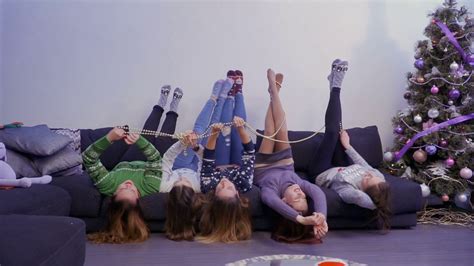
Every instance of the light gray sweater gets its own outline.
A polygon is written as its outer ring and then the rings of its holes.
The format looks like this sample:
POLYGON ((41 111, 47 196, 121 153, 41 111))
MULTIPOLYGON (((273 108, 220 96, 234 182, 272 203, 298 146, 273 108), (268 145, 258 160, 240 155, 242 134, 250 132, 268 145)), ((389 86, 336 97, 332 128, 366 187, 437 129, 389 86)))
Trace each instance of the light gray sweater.
POLYGON ((354 164, 346 167, 334 167, 329 169, 317 176, 315 183, 319 186, 324 186, 335 190, 343 200, 347 203, 355 204, 361 207, 369 209, 376 209, 376 207, 369 195, 362 191, 361 182, 366 172, 370 171, 375 175, 385 180, 383 174, 377 170, 373 168, 352 148, 352 147, 346 150, 346 154, 353 160, 354 164))

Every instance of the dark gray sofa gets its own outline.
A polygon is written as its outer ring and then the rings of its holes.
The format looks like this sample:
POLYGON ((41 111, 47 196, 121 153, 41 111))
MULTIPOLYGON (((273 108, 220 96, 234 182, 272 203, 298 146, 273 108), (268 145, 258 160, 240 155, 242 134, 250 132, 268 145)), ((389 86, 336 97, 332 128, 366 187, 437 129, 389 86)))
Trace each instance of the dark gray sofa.
MULTIPOLYGON (((81 218, 86 223, 88 232, 100 230, 105 224, 105 216, 109 200, 99 193, 86 173, 82 175, 55 177, 51 185, 60 187, 69 193, 71 199, 70 216, 81 218)), ((392 218, 392 226, 396 228, 408 228, 416 225, 416 212, 422 209, 422 199, 420 186, 416 183, 386 174, 387 181, 391 184, 393 200, 392 210, 394 214, 392 218)), ((355 205, 344 203, 334 190, 323 188, 327 198, 328 210, 328 221, 330 229, 353 228, 375 228, 375 223, 370 221, 371 211, 359 207, 355 205)), ((382 151, 380 139, 377 128, 373 126, 363 128, 354 128, 347 130, 351 136, 351 143, 360 154, 374 167, 379 167, 382 162, 382 151)), ((142 198, 145 217, 152 231, 162 231, 165 219, 166 193, 157 193, 142 198)), ((254 230, 270 230, 276 214, 260 202, 260 190, 254 186, 252 190, 244 195, 250 198, 254 230)), ((295 162, 295 169, 300 176, 307 178, 306 171, 311 155, 321 142, 323 134, 319 134, 315 137, 302 143, 292 144, 292 148, 295 162)), ((125 153, 123 147, 124 143, 119 142, 112 145, 101 157, 103 164, 110 169, 120 162, 125 153)), ((111 128, 102 128, 94 130, 81 130, 81 146, 83 150, 96 140, 106 134, 111 128)), ((333 160, 335 164, 343 166, 351 163, 341 147, 335 154, 333 160)), ((309 136, 313 132, 292 131, 288 133, 291 140, 300 139, 309 136)), ((257 147, 260 143, 260 139, 257 139, 257 147)), ((127 154, 128 159, 134 155, 127 154)))

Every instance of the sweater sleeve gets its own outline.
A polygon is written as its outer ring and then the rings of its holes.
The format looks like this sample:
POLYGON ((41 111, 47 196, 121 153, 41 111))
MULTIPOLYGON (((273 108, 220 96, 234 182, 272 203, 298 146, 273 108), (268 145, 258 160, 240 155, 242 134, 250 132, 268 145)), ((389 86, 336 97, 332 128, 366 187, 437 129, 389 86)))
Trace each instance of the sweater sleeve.
POLYGON ((215 162, 215 150, 204 149, 204 153, 202 162, 201 175, 201 181, 200 179, 201 189, 202 193, 206 193, 216 188, 217 185, 219 181, 218 175, 215 162))
POLYGON ((238 173, 235 180, 233 180, 233 184, 238 184, 240 192, 245 192, 249 191, 252 187, 254 174, 255 150, 254 145, 252 141, 244 145, 244 151, 242 157, 242 162, 238 173))
POLYGON ((284 217, 297 223, 296 218, 299 214, 298 212, 288 205, 279 197, 275 191, 267 187, 263 187, 261 190, 261 198, 263 203, 264 203, 284 217))
POLYGON ((178 141, 172 145, 165 153, 163 156, 162 163, 162 170, 163 176, 161 176, 165 179, 172 175, 173 171, 172 169, 173 167, 174 162, 178 155, 186 149, 186 147, 179 141, 178 141))
POLYGON ((160 154, 156 148, 147 140, 143 137, 141 135, 136 144, 143 153, 147 159, 145 163, 145 169, 144 176, 146 180, 151 178, 161 180, 162 171, 161 164, 161 158, 160 154))
POLYGON ((364 167, 371 168, 372 168, 360 155, 360 154, 352 147, 345 151, 348 156, 352 159, 355 164, 358 164, 364 167))
POLYGON ((110 172, 106 169, 100 161, 99 157, 111 144, 105 136, 104 136, 92 144, 82 153, 83 163, 89 176, 92 178, 96 185, 101 182, 101 178, 102 179, 110 172))
POLYGON ((362 191, 355 188, 348 184, 338 184, 330 187, 335 190, 345 203, 355 204, 363 208, 371 209, 372 210, 376 209, 376 206, 368 195, 362 191))
POLYGON ((327 205, 325 193, 317 186, 305 180, 302 180, 299 185, 303 191, 307 196, 311 197, 313 204, 313 208, 314 212, 322 213, 323 214, 327 217, 327 205))

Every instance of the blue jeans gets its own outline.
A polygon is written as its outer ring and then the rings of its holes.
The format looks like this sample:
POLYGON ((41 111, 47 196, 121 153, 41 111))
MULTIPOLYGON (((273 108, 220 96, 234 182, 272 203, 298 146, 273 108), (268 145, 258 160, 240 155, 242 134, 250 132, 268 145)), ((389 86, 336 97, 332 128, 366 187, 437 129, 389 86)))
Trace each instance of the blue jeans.
MULTIPOLYGON (((235 127, 232 127, 230 132, 224 132, 219 136, 216 147, 216 165, 221 165, 234 164, 241 165, 241 159, 243 151, 242 141, 235 127)), ((246 120, 246 112, 243 95, 240 93, 236 93, 235 98, 231 97, 228 97, 225 103, 223 108, 220 122, 224 123, 232 121, 234 116, 238 116, 246 120)))
MULTIPOLYGON (((205 133, 204 132, 210 125, 219 121, 225 101, 221 98, 218 98, 216 101, 209 99, 204 106, 197 118, 193 130, 198 135, 205 133)), ((188 148, 184 154, 184 152, 178 155, 173 165, 173 170, 183 168, 187 168, 196 171, 198 170, 198 165, 199 159, 192 149, 188 148)), ((207 142, 207 138, 205 139, 199 139, 197 144, 204 144, 207 142)))

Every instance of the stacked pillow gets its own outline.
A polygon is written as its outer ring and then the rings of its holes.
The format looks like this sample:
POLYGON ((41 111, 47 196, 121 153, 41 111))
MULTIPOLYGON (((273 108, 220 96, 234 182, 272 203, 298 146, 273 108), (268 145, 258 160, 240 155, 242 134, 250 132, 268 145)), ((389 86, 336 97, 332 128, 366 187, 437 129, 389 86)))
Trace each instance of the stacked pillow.
POLYGON ((63 175, 72 175, 82 172, 82 159, 80 153, 76 152, 70 144, 75 141, 70 137, 52 132, 46 125, 38 125, 31 127, 7 128, 0 131, 0 142, 4 143, 7 149, 7 162, 15 171, 18 177, 32 177, 46 175, 58 176, 63 175))

